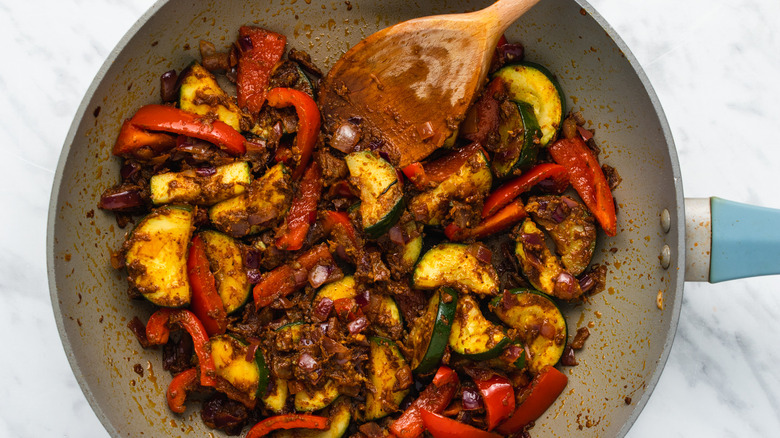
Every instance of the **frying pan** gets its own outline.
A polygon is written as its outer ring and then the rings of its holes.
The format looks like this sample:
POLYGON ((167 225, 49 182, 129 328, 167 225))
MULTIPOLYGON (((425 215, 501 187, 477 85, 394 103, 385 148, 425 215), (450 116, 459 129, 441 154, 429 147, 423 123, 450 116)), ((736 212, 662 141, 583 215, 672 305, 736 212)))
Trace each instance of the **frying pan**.
MULTIPOLYGON (((289 47, 304 48, 325 71, 343 52, 369 34, 395 22, 423 15, 468 11, 487 6, 487 1, 408 2, 400 1, 301 2, 246 5, 243 1, 168 1, 155 4, 128 33, 103 66, 83 100, 64 145, 53 184, 48 233, 49 282, 59 331, 74 373, 97 416, 112 436, 203 436, 215 432, 203 426, 194 407, 181 416, 171 415, 163 397, 170 376, 162 370, 159 350, 143 350, 125 325, 133 316, 148 317, 152 307, 127 299, 125 275, 111 268, 107 256, 120 245, 126 231, 118 228, 113 216, 95 208, 101 191, 117 182, 119 161, 109 153, 121 122, 143 104, 158 102, 158 76, 168 69, 181 69, 198 57, 197 44, 202 38, 227 47, 242 24, 256 24, 287 35, 289 47)), ((525 42, 528 59, 541 63, 557 74, 570 108, 581 110, 596 129, 603 161, 618 169, 624 180, 615 193, 619 206, 619 233, 615 238, 601 238, 594 261, 609 264, 608 290, 579 305, 566 308, 570 328, 591 325, 592 336, 578 356, 579 366, 566 369, 571 381, 564 395, 533 428, 534 436, 624 436, 647 401, 668 356, 680 312, 684 278, 706 279, 709 263, 704 249, 687 258, 690 266, 686 275, 686 235, 709 237, 707 226, 686 228, 680 172, 673 140, 659 103, 642 70, 614 31, 584 1, 544 0, 507 32, 508 39, 525 42), (665 305, 656 305, 660 291, 665 305)), ((700 224, 709 225, 709 201, 689 204, 700 224)))

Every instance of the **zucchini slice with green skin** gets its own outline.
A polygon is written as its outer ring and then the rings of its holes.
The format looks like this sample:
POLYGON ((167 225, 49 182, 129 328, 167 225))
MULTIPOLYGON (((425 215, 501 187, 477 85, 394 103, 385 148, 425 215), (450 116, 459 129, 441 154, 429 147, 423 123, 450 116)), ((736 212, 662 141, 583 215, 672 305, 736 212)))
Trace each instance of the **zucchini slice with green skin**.
POLYGON ((484 197, 490 190, 493 178, 488 159, 481 150, 462 165, 457 171, 433 188, 415 196, 409 201, 409 209, 424 225, 436 226, 441 225, 450 209, 450 202, 456 198, 464 200, 473 196, 484 197))
POLYGON ((213 205, 209 210, 209 218, 217 229, 233 237, 242 237, 262 231, 273 227, 275 223, 287 213, 292 201, 292 186, 291 175, 285 164, 279 163, 268 170, 263 176, 252 181, 248 188, 244 193, 213 205))
MULTIPOLYGON (((231 386, 222 389, 229 397, 241 402, 248 406, 253 406, 257 398, 263 398, 268 388, 269 378, 269 371, 263 355, 262 349, 258 348, 255 352, 254 360, 247 360, 249 346, 245 343, 230 335, 219 335, 209 338, 209 349, 214 362, 217 375, 231 386)), ((217 389, 222 385, 218 380, 217 389)))
POLYGON ((355 298, 357 294, 357 287, 356 282, 353 276, 349 275, 344 277, 341 279, 323 286, 318 291, 314 298, 312 305, 315 306, 324 298, 328 298, 334 301, 346 298, 355 298))
POLYGON ((529 103, 508 101, 504 107, 507 113, 502 115, 502 119, 499 126, 500 148, 494 155, 491 164, 493 171, 497 178, 504 178, 513 174, 516 170, 525 168, 533 164, 536 160, 540 146, 542 133, 532 107, 529 103))
POLYGON ((481 295, 496 295, 499 291, 498 274, 493 266, 482 262, 469 252, 467 244, 444 243, 435 246, 426 252, 418 262, 413 273, 412 286, 417 289, 433 289, 443 286, 449 286, 468 291, 481 295))
POLYGON ((398 179, 398 174, 393 166, 374 152, 367 150, 350 153, 345 158, 352 182, 360 191, 360 212, 362 219, 363 230, 369 238, 376 238, 386 233, 400 218, 405 206, 404 196, 401 183, 398 179))
POLYGON ((415 320, 410 331, 408 345, 413 353, 411 364, 412 371, 423 376, 436 370, 443 356, 448 343, 452 325, 455 318, 458 294, 454 289, 443 287, 434 293, 429 300, 425 313, 415 320))
POLYGON ((325 408, 336 400, 340 395, 338 386, 333 380, 329 379, 324 383, 323 387, 311 393, 305 390, 296 393, 294 399, 294 406, 296 411, 303 412, 313 412, 325 408))
POLYGON ((215 171, 212 175, 201 176, 196 169, 190 169, 178 172, 169 172, 153 175, 150 180, 151 201, 157 205, 175 203, 183 203, 204 206, 209 206, 244 193, 251 182, 251 174, 248 162, 240 161, 216 167, 215 171))
POLYGON ((396 302, 392 296, 381 294, 371 294, 368 306, 363 307, 363 311, 368 318, 370 322, 371 329, 379 336, 395 340, 400 339, 403 333, 404 324, 402 315, 396 302))
POLYGON ((558 258, 547 247, 544 234, 531 219, 526 218, 516 236, 517 241, 515 249, 515 253, 521 267, 522 273, 535 288, 549 295, 566 300, 572 300, 582 296, 582 291, 578 281, 572 274, 565 270, 558 258))
POLYGON ((262 399, 265 406, 276 414, 282 413, 286 405, 286 401, 289 394, 289 391, 286 380, 279 378, 275 378, 273 385, 262 399))
POLYGON ((150 302, 163 307, 180 307, 188 305, 191 299, 191 292, 187 269, 188 247, 194 227, 194 213, 191 208, 178 206, 164 206, 154 210, 143 218, 133 230, 124 244, 126 248, 125 259, 130 287, 138 291, 150 302))
POLYGON ((213 117, 229 125, 240 132, 241 111, 226 92, 220 87, 214 75, 197 62, 193 62, 182 74, 180 81, 179 109, 204 116, 213 117))
POLYGON ((300 341, 305 324, 303 321, 296 321, 283 325, 275 330, 275 346, 278 351, 293 351, 300 341))
POLYGON ((374 391, 368 391, 366 395, 365 409, 362 420, 369 421, 382 418, 397 410, 404 398, 409 392, 408 388, 396 390, 399 384, 398 379, 398 373, 404 368, 408 366, 403 356, 395 343, 389 339, 378 337, 369 337, 370 346, 368 370, 369 380, 374 387, 374 391))
POLYGON ((492 323, 485 318, 480 310, 478 302, 468 294, 462 294, 459 298, 455 318, 453 322, 449 338, 449 345, 453 351, 467 358, 479 361, 491 359, 499 356, 510 342, 510 338, 506 334, 503 328, 492 323))
MULTIPOLYGON (((339 397, 328 409, 327 416, 330 421, 330 428, 325 430, 301 429, 278 430, 274 436, 278 438, 339 438, 346 435, 350 423, 352 419, 352 405, 350 399, 346 397, 339 397)), ((322 413, 319 415, 326 415, 322 413)))
POLYGON ((518 63, 505 66, 494 73, 494 77, 500 77, 505 81, 509 98, 516 102, 526 102, 532 106, 542 133, 539 146, 546 146, 555 139, 564 119, 564 103, 562 91, 556 79, 547 69, 540 65, 528 62, 518 63))
POLYGON ((228 235, 212 230, 206 230, 199 233, 205 246, 205 252, 214 276, 218 293, 228 314, 233 313, 244 305, 249 299, 251 287, 244 265, 243 254, 238 242, 228 235))
POLYGON ((515 289, 493 299, 490 304, 490 308, 502 322, 517 330, 520 336, 525 342, 526 350, 529 354, 528 367, 531 372, 536 374, 546 366, 552 366, 558 363, 563 354, 567 342, 568 332, 566 319, 553 299, 543 293, 529 289, 515 289))

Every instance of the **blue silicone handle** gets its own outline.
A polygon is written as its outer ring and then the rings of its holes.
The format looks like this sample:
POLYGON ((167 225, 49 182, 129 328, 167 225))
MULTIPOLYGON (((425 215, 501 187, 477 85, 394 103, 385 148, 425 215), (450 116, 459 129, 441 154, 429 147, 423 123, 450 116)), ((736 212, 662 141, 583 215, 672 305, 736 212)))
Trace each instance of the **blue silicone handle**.
POLYGON ((713 283, 733 279, 765 275, 780 274, 780 210, 754 206, 712 197, 710 201, 712 222, 712 248, 709 281, 713 283))

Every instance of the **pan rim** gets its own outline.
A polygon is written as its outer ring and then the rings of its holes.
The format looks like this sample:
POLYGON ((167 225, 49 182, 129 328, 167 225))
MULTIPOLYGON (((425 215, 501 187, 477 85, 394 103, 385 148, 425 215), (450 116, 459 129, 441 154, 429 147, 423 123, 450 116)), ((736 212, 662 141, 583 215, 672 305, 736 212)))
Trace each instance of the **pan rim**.
MULTIPOLYGON (((64 170, 80 124, 87 112, 87 107, 110 67, 139 31, 169 0, 158 0, 127 30, 97 71, 78 106, 63 144, 55 171, 50 194, 46 238, 46 253, 47 273, 51 304, 61 342, 70 366, 81 390, 93 411, 110 436, 121 436, 118 430, 105 413, 88 384, 72 346, 71 339, 65 327, 64 316, 60 307, 54 256, 56 223, 64 170)), ((670 314, 670 325, 665 337, 663 350, 656 363, 655 369, 646 383, 647 388, 616 435, 622 437, 626 435, 644 409, 662 374, 671 351, 680 317, 684 284, 685 248, 685 218, 682 180, 677 151, 669 125, 659 99, 641 65, 614 28, 585 0, 574 0, 586 13, 592 17, 621 51, 643 86, 658 118, 667 147, 667 151, 674 181, 676 208, 672 214, 674 231, 678 237, 678 242, 671 254, 677 254, 668 270, 676 292, 670 314)))

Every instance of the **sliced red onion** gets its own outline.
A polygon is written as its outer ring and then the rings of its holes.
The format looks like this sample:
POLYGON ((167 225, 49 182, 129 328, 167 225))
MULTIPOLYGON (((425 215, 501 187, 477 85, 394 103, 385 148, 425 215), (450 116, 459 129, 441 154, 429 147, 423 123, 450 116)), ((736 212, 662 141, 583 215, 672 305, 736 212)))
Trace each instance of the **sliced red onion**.
POLYGON ((361 135, 360 128, 349 122, 345 122, 336 129, 330 142, 330 146, 344 153, 349 153, 353 151, 356 144, 359 142, 361 135))
POLYGON ((321 343, 323 350, 328 354, 344 354, 350 352, 349 348, 345 347, 345 346, 329 337, 324 336, 321 343))
POLYGON ((575 294, 575 285, 578 286, 578 280, 569 273, 564 271, 559 274, 555 281, 554 289, 560 293, 564 294, 567 297, 573 297, 575 294))
POLYGON ((295 271, 294 272, 293 277, 295 282, 297 285, 301 285, 305 284, 308 278, 308 273, 306 269, 299 269, 295 271))
POLYGON ((177 86, 178 78, 177 72, 174 70, 169 70, 162 74, 160 78, 160 90, 161 100, 164 102, 172 102, 177 100, 178 98, 177 86))
POLYGON ((256 352, 260 345, 260 340, 256 338, 248 338, 249 343, 245 357, 246 361, 251 363, 255 361, 256 352))
POLYGON ((333 300, 326 297, 322 298, 312 310, 311 314, 312 318, 316 321, 326 321, 333 308, 333 300))
POLYGON ((361 316, 347 324, 347 328, 352 335, 359 333, 365 329, 368 325, 368 321, 365 316, 361 316))
POLYGON ((261 256, 261 251, 254 249, 248 249, 245 254, 244 265, 248 268, 255 269, 259 267, 261 256))
POLYGON ((120 171, 120 174, 123 181, 134 180, 134 177, 141 171, 141 166, 137 163, 133 161, 125 161, 120 171))
POLYGON ((257 269, 252 268, 247 270, 247 277, 248 281, 252 284, 256 284, 260 282, 262 279, 262 273, 257 269))
POLYGON ((363 120, 362 117, 357 116, 353 116, 348 118, 348 122, 349 122, 355 125, 359 125, 361 124, 363 120))
POLYGON ((521 44, 506 44, 498 48, 499 53, 502 58, 508 63, 516 62, 522 60, 524 56, 524 46, 521 44))
POLYGON ((250 51, 253 47, 253 44, 251 38, 247 36, 240 36, 237 41, 240 48, 242 52, 246 52, 250 51))
POLYGON ((539 331, 541 335, 545 338, 550 339, 554 339, 557 333, 556 329, 554 325, 546 321, 542 323, 542 324, 539 331))
POLYGON ((594 136, 593 132, 583 127, 578 125, 577 128, 578 132, 585 142, 589 141, 594 136))
POLYGON ((482 399, 481 395, 476 388, 464 387, 462 394, 462 408, 465 410, 477 410, 481 408, 482 404, 482 399))
POLYGON ((575 356, 574 351, 569 345, 564 350, 563 354, 561 358, 561 364, 565 366, 574 366, 578 365, 578 361, 577 361, 575 356))
POLYGON ((561 203, 557 205, 555 210, 551 213, 551 219, 557 224, 559 224, 565 220, 567 215, 565 209, 564 205, 565 204, 561 203))
POLYGON ((526 233, 522 233, 521 236, 522 241, 530 245, 539 246, 543 245, 544 243, 541 236, 537 234, 526 233))
POLYGON ((98 207, 105 210, 118 211, 126 211, 138 208, 144 205, 144 201, 138 189, 132 189, 130 190, 125 190, 113 193, 105 193, 101 196, 98 207))
POLYGON ((400 227, 397 225, 390 228, 388 232, 388 236, 390 240, 394 243, 398 245, 402 245, 405 243, 404 239, 403 232, 400 227))
POLYGON ((327 265, 317 265, 309 272, 308 277, 309 284, 314 288, 318 288, 328 280, 330 273, 333 268, 327 265))
POLYGON ((369 304, 370 300, 370 293, 368 289, 366 289, 360 293, 355 296, 355 301, 358 306, 363 307, 369 304))
POLYGON ((503 354, 504 358, 511 362, 515 362, 525 352, 522 348, 516 345, 511 345, 507 347, 503 354))
POLYGON ((570 198, 567 196, 561 196, 561 201, 565 203, 568 207, 572 208, 576 208, 578 205, 578 203, 574 200, 570 198))
POLYGON ((587 293, 594 288, 596 284, 596 280, 588 273, 584 275, 579 279, 579 284, 581 289, 583 293, 587 293))
POLYGON ((215 166, 207 166, 205 167, 200 167, 195 169, 195 172, 197 176, 203 177, 207 177, 212 176, 217 173, 217 170, 215 166))
POLYGON ((299 357, 298 362, 298 367, 305 371, 309 373, 314 371, 319 368, 319 364, 317 360, 312 356, 308 353, 303 352, 299 357))
POLYGON ((492 264, 492 251, 484 245, 479 244, 471 245, 471 251, 474 256, 481 262, 487 264, 492 264))

